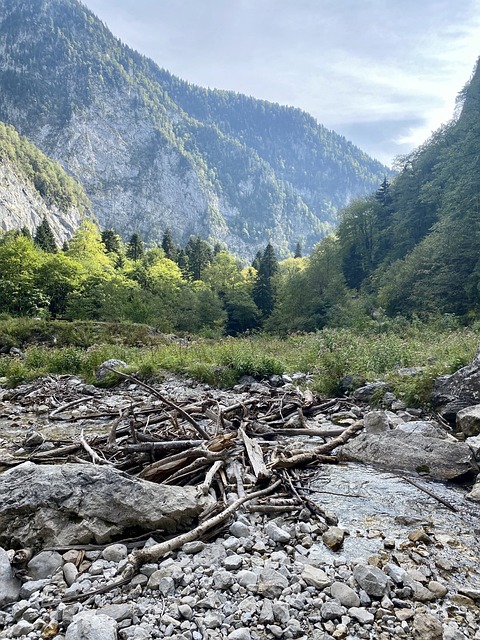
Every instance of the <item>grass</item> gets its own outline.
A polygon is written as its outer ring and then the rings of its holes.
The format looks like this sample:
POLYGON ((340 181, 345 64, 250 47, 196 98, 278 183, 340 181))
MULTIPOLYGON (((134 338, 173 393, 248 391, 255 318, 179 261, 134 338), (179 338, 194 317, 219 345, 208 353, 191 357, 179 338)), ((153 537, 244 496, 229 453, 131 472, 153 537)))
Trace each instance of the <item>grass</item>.
POLYGON ((396 323, 379 325, 366 331, 355 331, 351 329, 328 329, 312 334, 289 336, 283 339, 262 334, 240 338, 176 340, 157 333, 143 325, 128 325, 101 323, 86 323, 48 322, 41 320, 0 318, 0 344, 15 344, 24 350, 25 359, 8 356, 0 357, 0 375, 11 385, 47 374, 76 374, 91 382, 95 382, 95 369, 108 358, 121 359, 128 363, 131 370, 146 378, 159 375, 166 371, 182 374, 215 386, 233 386, 242 375, 251 375, 259 379, 282 373, 307 372, 313 375, 311 386, 318 395, 327 396, 338 394, 339 384, 344 375, 355 373, 369 380, 383 379, 391 385, 393 391, 410 405, 427 404, 435 377, 452 372, 471 361, 478 347, 479 333, 476 329, 446 327, 435 325, 396 323), (403 376, 397 369, 416 366, 424 369, 415 376, 403 376))

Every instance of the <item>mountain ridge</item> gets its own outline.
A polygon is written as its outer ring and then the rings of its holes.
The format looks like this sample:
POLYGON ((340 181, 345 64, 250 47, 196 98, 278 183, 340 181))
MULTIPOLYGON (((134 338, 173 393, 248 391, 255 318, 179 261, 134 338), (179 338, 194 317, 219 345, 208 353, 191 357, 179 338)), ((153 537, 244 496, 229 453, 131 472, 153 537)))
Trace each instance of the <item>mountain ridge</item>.
POLYGON ((83 185, 101 226, 116 228, 125 237, 137 230, 148 240, 157 241, 168 227, 177 242, 185 243, 191 235, 201 234, 206 240, 223 242, 239 256, 250 256, 271 240, 281 255, 288 255, 299 240, 307 250, 336 224, 336 211, 352 198, 376 189, 388 169, 333 132, 329 132, 306 113, 237 94, 191 87, 119 41, 95 15, 77 0, 25 0, 20 6, 13 0, 0 0, 0 82, 3 89, 0 99, 0 119, 13 125, 83 185), (216 118, 201 113, 202 103, 216 118))

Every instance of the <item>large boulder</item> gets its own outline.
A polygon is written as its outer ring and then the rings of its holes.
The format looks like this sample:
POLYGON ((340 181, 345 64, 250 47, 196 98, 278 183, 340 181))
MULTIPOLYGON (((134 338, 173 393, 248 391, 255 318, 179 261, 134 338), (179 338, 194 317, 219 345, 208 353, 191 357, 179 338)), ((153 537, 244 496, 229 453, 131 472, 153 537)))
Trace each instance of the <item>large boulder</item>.
POLYGON ((392 431, 375 434, 362 433, 337 450, 340 459, 378 465, 384 468, 427 473, 434 478, 442 480, 453 480, 478 474, 479 470, 472 451, 466 444, 438 438, 427 437, 416 433, 408 433, 398 429, 392 431))
POLYGON ((6 544, 12 547, 27 547, 62 546, 93 543, 103 544, 115 536, 130 531, 163 529, 171 532, 188 526, 212 500, 209 496, 200 498, 195 488, 160 485, 131 477, 108 466, 98 466, 91 464, 37 465, 27 462, 0 474, 0 544, 6 544))
POLYGON ((435 382, 431 397, 431 402, 443 418, 447 420, 454 426, 457 413, 462 409, 476 404, 480 404, 480 348, 471 363, 452 374, 439 377, 435 382))
POLYGON ((480 404, 478 405, 474 405, 461 410, 457 414, 457 418, 456 420, 458 429, 467 437, 476 436, 480 435, 480 404))

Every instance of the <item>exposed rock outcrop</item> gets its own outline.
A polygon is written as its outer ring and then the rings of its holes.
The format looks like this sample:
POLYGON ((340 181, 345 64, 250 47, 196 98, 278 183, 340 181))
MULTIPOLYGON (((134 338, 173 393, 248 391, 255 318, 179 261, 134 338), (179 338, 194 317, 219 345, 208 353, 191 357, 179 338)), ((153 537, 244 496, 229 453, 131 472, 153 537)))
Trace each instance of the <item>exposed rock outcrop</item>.
POLYGON ((470 364, 461 368, 452 374, 439 377, 435 382, 431 398, 432 405, 436 408, 440 415, 454 425, 456 420, 456 416, 459 411, 467 407, 480 403, 480 349, 470 364))
POLYGON ((210 501, 209 497, 198 498, 195 487, 183 487, 159 485, 131 477, 110 467, 90 464, 38 465, 28 462, 0 474, 0 543, 15 547, 30 546, 56 546, 90 542, 105 543, 112 537, 130 529, 154 530, 159 528, 172 531, 190 524, 210 501))

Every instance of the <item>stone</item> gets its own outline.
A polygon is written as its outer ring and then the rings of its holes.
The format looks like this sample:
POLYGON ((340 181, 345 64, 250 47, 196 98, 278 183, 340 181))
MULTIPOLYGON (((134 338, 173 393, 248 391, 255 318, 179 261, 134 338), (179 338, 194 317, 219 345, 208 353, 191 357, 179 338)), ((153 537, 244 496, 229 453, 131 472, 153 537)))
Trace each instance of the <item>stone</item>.
POLYGON ((202 551, 205 547, 206 546, 204 542, 200 540, 195 540, 197 541, 188 542, 183 545, 182 549, 185 553, 190 554, 196 554, 202 551))
POLYGON ((323 620, 331 620, 339 618, 346 614, 346 608, 334 600, 329 600, 321 605, 320 610, 320 614, 323 620))
POLYGON ((234 584, 235 580, 234 576, 230 572, 223 570, 215 572, 213 580, 214 580, 214 584, 216 589, 225 590, 229 588, 234 584))
POLYGON ((231 535, 237 537, 237 538, 248 537, 250 533, 250 528, 244 522, 236 521, 231 525, 229 530, 231 535))
POLYGON ((460 410, 457 414, 456 421, 457 429, 463 433, 467 437, 471 437, 480 435, 480 404, 470 406, 460 410))
POLYGON ((387 575, 381 570, 376 567, 369 565, 363 565, 359 564, 354 568, 353 575, 356 582, 370 597, 376 598, 380 598, 389 593, 389 584, 387 575))
POLYGON ((291 540, 291 535, 286 531, 280 527, 274 522, 268 522, 265 529, 267 535, 273 542, 280 543, 287 543, 291 540))
POLYGON ((128 554, 128 550, 125 544, 114 544, 108 546, 104 548, 101 554, 102 558, 110 562, 118 563, 122 560, 127 558, 128 554))
POLYGON ((286 625, 290 618, 290 612, 289 608, 287 604, 281 601, 277 601, 272 603, 272 610, 275 621, 281 625, 286 625))
POLYGON ((76 580, 79 572, 75 564, 68 562, 63 567, 63 573, 65 581, 69 588, 76 580))
POLYGON ((114 369, 121 370, 127 368, 128 364, 121 360, 117 359, 110 359, 100 364, 95 373, 97 380, 102 380, 113 373, 109 369, 114 369))
POLYGON ((148 530, 164 529, 171 532, 177 528, 189 525, 205 506, 214 502, 210 496, 199 497, 194 487, 181 487, 161 485, 134 478, 107 466, 88 464, 36 465, 30 462, 25 462, 0 474, 0 542, 19 547, 63 546, 94 542, 104 544, 111 536, 136 527, 148 530), (28 493, 24 489, 25 485, 29 487, 28 493))
POLYGON ((332 581, 325 572, 321 569, 311 565, 305 564, 301 576, 305 583, 318 589, 323 589, 330 585, 332 581))
POLYGON ((380 433, 389 430, 389 422, 387 414, 383 411, 371 411, 366 413, 364 417, 364 431, 367 433, 380 433))
POLYGON ((83 611, 74 616, 72 623, 68 627, 64 640, 117 640, 117 622, 107 615, 98 614, 94 611, 83 611))
POLYGON ((45 579, 33 581, 29 581, 22 584, 19 594, 20 598, 29 599, 35 592, 40 591, 46 586, 51 583, 49 578, 45 578, 45 579))
POLYGON ((429 591, 430 591, 434 594, 436 598, 443 598, 448 592, 448 588, 444 585, 437 581, 433 580, 429 582, 427 586, 429 591))
POLYGON ((382 393, 382 395, 390 389, 387 383, 380 381, 375 381, 377 382, 372 382, 365 385, 356 389, 353 394, 354 400, 361 402, 367 402, 371 401, 373 396, 379 393, 382 393))
POLYGON ((415 614, 413 625, 413 630, 414 638, 421 640, 443 640, 443 625, 436 617, 429 613, 415 614))
POLYGON ((480 348, 471 363, 452 374, 439 377, 435 381, 431 397, 431 401, 432 405, 438 412, 445 419, 453 426, 455 425, 457 413, 463 409, 480 403, 480 348))
POLYGON ((348 610, 348 615, 357 620, 361 624, 369 624, 373 623, 374 619, 374 615, 366 609, 361 607, 350 607, 348 610))
POLYGON ((7 552, 2 548, 0 548, 0 608, 1 608, 10 603, 14 602, 18 599, 21 587, 20 581, 15 578, 13 572, 7 552))
POLYGON ((228 640, 251 640, 252 637, 249 629, 247 628, 238 628, 228 634, 227 639, 228 640))
POLYGON ((333 598, 334 598, 340 602, 340 604, 348 608, 353 607, 358 607, 360 603, 360 599, 356 592, 349 586, 342 582, 334 582, 330 587, 330 592, 333 598))
POLYGON ((27 566, 27 572, 28 576, 35 580, 43 579, 52 576, 58 568, 64 564, 64 561, 62 557, 58 552, 52 551, 43 551, 33 557, 29 562, 27 566))
POLYGON ((406 433, 418 435, 422 435, 426 437, 445 439, 449 439, 454 442, 456 440, 441 426, 437 423, 425 421, 412 420, 397 425, 396 430, 406 433))
POLYGON ((278 598, 284 589, 288 587, 288 581, 286 577, 277 571, 272 569, 264 569, 260 572, 257 587, 257 593, 262 596, 269 598, 278 598))
POLYGON ((393 563, 387 563, 383 568, 384 573, 392 579, 396 584, 401 586, 405 583, 408 582, 409 578, 408 573, 401 567, 393 563))
POLYGON ((345 531, 338 527, 332 526, 325 531, 322 536, 322 540, 326 546, 335 551, 339 550, 343 544, 344 539, 345 535, 345 531))
POLYGON ((238 573, 237 578, 237 583, 246 588, 257 584, 258 578, 258 574, 257 574, 250 570, 243 570, 238 573))
POLYGON ((472 451, 474 456, 478 463, 480 460, 480 436, 475 436, 473 437, 468 437, 465 441, 465 443, 469 446, 472 451))
POLYGON ((243 556, 236 554, 228 556, 224 559, 224 568, 228 571, 233 571, 239 569, 243 564, 243 556))
POLYGON ((97 615, 105 615, 119 622, 127 619, 131 619, 134 614, 134 606, 130 603, 125 603, 121 604, 109 604, 98 609, 97 611, 97 615))
POLYGON ((398 429, 379 434, 370 434, 362 433, 338 449, 337 455, 340 459, 378 465, 390 469, 399 469, 416 472, 424 472, 439 480, 452 480, 470 475, 476 475, 479 469, 470 448, 464 443, 427 437, 413 433, 405 433, 398 429))

